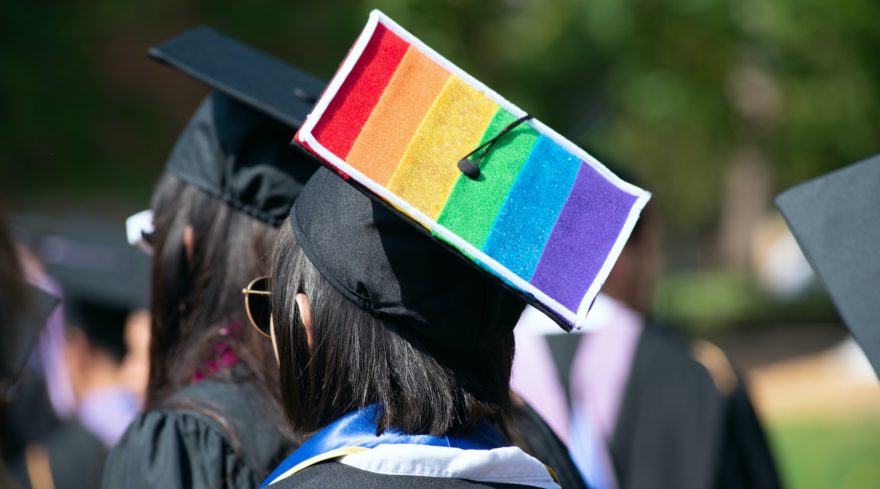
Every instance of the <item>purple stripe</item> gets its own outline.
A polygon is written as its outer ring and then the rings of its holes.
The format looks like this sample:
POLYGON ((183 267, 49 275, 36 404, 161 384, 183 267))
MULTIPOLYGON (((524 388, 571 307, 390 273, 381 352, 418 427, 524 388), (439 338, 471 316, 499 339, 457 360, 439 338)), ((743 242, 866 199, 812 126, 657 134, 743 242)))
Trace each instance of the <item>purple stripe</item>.
POLYGON ((576 312, 583 298, 610 252, 636 200, 635 196, 621 190, 607 180, 589 165, 584 163, 579 170, 571 193, 562 210, 545 247, 532 279, 531 283, 570 310, 576 312))

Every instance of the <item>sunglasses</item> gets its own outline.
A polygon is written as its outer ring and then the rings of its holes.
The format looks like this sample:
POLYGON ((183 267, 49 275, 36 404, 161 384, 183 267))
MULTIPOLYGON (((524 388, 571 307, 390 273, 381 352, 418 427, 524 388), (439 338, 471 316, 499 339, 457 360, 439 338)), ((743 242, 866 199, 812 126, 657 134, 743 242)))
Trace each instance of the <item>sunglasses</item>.
POLYGON ((252 326, 262 335, 267 337, 271 337, 271 314, 270 299, 271 295, 270 286, 270 277, 266 276, 262 276, 251 281, 242 291, 244 298, 245 309, 249 320, 252 326))

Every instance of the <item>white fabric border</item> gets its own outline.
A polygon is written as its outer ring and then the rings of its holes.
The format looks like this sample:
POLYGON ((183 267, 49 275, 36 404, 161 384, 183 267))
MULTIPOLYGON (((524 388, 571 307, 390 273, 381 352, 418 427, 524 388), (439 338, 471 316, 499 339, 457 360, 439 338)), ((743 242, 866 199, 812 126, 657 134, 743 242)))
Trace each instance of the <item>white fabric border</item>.
POLYGON ((560 487, 553 479, 547 467, 535 458, 530 456, 517 447, 506 447, 489 450, 465 450, 457 448, 407 444, 399 445, 382 445, 365 452, 349 455, 339 459, 340 463, 362 470, 380 474, 462 479, 485 482, 516 484, 549 489, 556 489, 560 487))
POLYGON ((494 272, 532 296, 577 330, 586 324, 587 312, 606 279, 630 235, 642 210, 651 197, 650 193, 622 180, 589 154, 535 118, 526 122, 539 133, 545 135, 595 170, 619 189, 637 197, 611 250, 580 303, 576 313, 570 310, 551 297, 520 277, 413 206, 363 174, 319 143, 311 133, 362 54, 380 22, 396 34, 447 70, 465 81, 516 117, 524 116, 525 112, 449 61, 408 32, 379 10, 373 10, 364 29, 296 136, 298 140, 314 151, 322 158, 442 238, 476 258, 491 268, 490 273, 494 272))
MULTIPOLYGON (((529 335, 548 336, 569 334, 562 330, 554 320, 533 306, 529 305, 522 312, 515 328, 516 331, 529 335)), ((616 300, 599 291, 590 309, 587 319, 581 326, 580 330, 571 334, 594 332, 608 326, 610 316, 612 315, 616 300)))
POLYGON ((126 220, 126 230, 127 240, 129 244, 140 248, 149 255, 153 252, 151 245, 145 242, 144 234, 151 234, 154 230, 154 224, 153 213, 151 209, 146 209, 130 216, 126 220))

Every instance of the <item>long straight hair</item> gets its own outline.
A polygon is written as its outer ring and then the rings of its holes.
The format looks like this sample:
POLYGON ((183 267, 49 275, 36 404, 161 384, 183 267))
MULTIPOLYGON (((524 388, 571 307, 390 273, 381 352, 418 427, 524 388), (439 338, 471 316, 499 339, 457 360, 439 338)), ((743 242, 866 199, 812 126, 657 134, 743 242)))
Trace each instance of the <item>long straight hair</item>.
POLYGON ((271 304, 280 366, 281 394, 285 413, 295 432, 306 433, 316 431, 349 412, 373 404, 380 404, 383 410, 378 423, 378 431, 392 428, 408 433, 441 436, 469 430, 483 420, 489 420, 506 435, 511 402, 508 388, 514 345, 512 331, 495 346, 482 351, 464 353, 444 350, 397 329, 344 298, 317 270, 302 251, 286 223, 273 253, 271 304), (309 299, 312 321, 312 346, 310 350, 295 299, 297 293, 304 293, 309 299))
POLYGON ((215 347, 220 340, 230 343, 239 360, 240 368, 233 369, 237 382, 250 382, 277 412, 280 406, 277 394, 277 371, 270 343, 247 326, 241 290, 253 278, 266 273, 269 254, 277 229, 233 209, 224 203, 170 174, 165 174, 158 184, 153 198, 154 228, 152 239, 154 250, 151 274, 151 295, 152 335, 150 351, 150 377, 147 395, 147 408, 156 407, 173 394, 191 383, 196 372, 215 355, 215 347), (186 225, 192 226, 194 241, 192 256, 188 257, 183 243, 186 225), (242 325, 230 333, 226 328, 235 324, 242 325))

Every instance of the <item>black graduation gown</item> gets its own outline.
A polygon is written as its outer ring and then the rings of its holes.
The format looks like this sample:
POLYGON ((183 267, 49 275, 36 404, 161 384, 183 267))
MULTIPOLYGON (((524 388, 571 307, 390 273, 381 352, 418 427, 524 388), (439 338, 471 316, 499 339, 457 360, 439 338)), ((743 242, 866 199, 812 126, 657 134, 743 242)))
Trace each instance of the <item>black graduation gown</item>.
POLYGON ((63 420, 58 418, 53 411, 44 378, 26 372, 16 387, 10 403, 5 407, 2 445, 7 474, 23 489, 50 485, 58 489, 92 489, 100 487, 103 469, 108 450, 101 440, 75 420, 63 420))
POLYGON ((659 327, 646 327, 639 341, 610 446, 610 452, 621 489, 647 489, 662 488, 697 489, 737 487, 762 488, 778 488, 780 484, 764 433, 741 381, 731 372, 737 382, 731 392, 721 392, 707 369, 693 358, 685 346, 667 331, 659 327))
POLYGON ((44 378, 31 372, 25 372, 10 393, 8 401, 3 407, 2 432, 1 444, 4 459, 9 463, 17 459, 23 459, 25 448, 30 444, 36 442, 40 443, 45 441, 57 430, 62 426, 63 420, 59 419, 53 410, 44 378))
POLYGON ((253 386, 224 380, 216 376, 190 386, 171 397, 162 408, 146 412, 136 419, 110 454, 104 473, 103 487, 107 489, 124 488, 213 488, 257 488, 263 480, 295 447, 285 429, 286 423, 267 412, 253 386))
POLYGON ((76 421, 69 421, 59 428, 45 443, 44 448, 48 458, 48 466, 55 489, 73 489, 100 488, 103 470, 108 451, 104 444, 99 438, 76 421))
POLYGON ((526 403, 514 410, 512 422, 514 433, 514 440, 516 445, 551 468, 557 477, 562 488, 567 489, 584 489, 588 487, 582 478, 579 471, 571 458, 567 448, 546 423, 531 406, 526 403))
POLYGON ((46 439, 30 443, 26 448, 20 459, 10 465, 10 471, 22 489, 53 487, 57 489, 95 489, 100 487, 107 450, 102 441, 76 421, 67 421, 58 426, 46 439))

